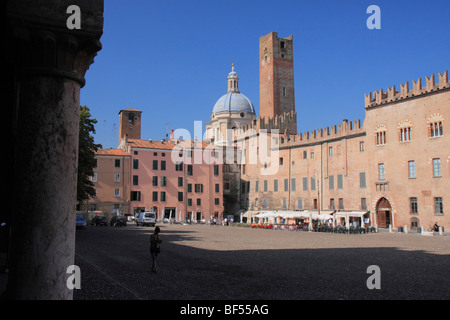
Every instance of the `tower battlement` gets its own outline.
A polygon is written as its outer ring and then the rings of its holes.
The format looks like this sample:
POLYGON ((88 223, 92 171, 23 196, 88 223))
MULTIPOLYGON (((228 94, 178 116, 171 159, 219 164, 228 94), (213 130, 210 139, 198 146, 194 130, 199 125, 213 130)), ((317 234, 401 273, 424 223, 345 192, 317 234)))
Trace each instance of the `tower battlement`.
MULTIPOLYGON (((261 129, 265 129, 269 131, 272 129, 278 129, 280 133, 285 133, 287 129, 288 133, 291 128, 296 127, 297 121, 297 114, 294 110, 280 115, 276 115, 273 117, 258 117, 259 122, 257 126, 261 129)), ((290 132, 290 134, 294 134, 297 132, 290 132)))
POLYGON ((448 80, 448 69, 443 74, 439 73, 438 76, 438 83, 435 83, 435 74, 431 75, 430 77, 426 76, 425 85, 422 87, 422 79, 414 80, 412 82, 412 88, 409 87, 409 82, 400 85, 400 91, 397 91, 395 87, 387 88, 387 92, 383 92, 383 89, 365 94, 365 107, 366 109, 388 103, 402 100, 433 92, 444 89, 450 88, 450 84, 448 80))

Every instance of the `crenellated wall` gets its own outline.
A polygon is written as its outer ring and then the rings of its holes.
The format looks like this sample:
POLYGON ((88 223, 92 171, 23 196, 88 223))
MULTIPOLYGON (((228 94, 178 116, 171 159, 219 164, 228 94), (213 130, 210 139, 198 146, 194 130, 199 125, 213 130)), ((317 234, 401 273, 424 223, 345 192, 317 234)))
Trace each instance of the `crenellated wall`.
POLYGON ((431 75, 430 77, 426 76, 425 85, 422 87, 422 79, 414 80, 412 82, 412 88, 409 87, 409 82, 400 85, 400 91, 396 90, 395 86, 388 87, 387 92, 383 92, 383 89, 365 94, 365 108, 367 109, 391 102, 407 99, 415 97, 448 88, 450 88, 450 84, 448 80, 448 69, 443 74, 439 73, 438 76, 438 83, 435 83, 435 74, 431 75))

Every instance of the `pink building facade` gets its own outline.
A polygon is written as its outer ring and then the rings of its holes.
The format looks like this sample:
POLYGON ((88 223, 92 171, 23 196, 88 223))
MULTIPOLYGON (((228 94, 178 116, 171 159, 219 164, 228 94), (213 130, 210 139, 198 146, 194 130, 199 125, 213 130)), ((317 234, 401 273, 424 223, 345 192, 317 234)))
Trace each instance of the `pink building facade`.
POLYGON ((209 148, 206 142, 195 141, 191 142, 157 141, 134 139, 128 139, 123 146, 131 156, 130 187, 130 210, 132 214, 143 211, 156 211, 158 219, 173 219, 177 221, 207 221, 215 218, 220 220, 223 216, 223 184, 221 159, 219 153, 209 148))

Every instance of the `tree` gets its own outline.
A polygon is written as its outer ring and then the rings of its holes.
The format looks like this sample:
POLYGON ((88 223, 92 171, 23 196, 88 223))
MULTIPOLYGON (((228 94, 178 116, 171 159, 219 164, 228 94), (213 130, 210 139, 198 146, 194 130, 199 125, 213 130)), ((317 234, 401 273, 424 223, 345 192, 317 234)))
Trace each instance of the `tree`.
POLYGON ((88 106, 80 106, 79 140, 78 174, 77 179, 77 200, 81 203, 86 200, 95 195, 94 185, 90 178, 94 173, 93 169, 96 165, 95 156, 95 152, 103 146, 94 143, 94 138, 91 133, 95 134, 95 129, 94 125, 98 121, 95 119, 90 119, 91 115, 88 106))

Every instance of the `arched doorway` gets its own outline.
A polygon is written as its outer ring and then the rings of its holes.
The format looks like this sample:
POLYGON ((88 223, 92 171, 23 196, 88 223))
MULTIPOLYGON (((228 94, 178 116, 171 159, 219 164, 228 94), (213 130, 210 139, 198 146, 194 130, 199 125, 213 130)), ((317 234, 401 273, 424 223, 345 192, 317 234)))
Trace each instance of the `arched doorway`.
POLYGON ((378 202, 376 208, 376 220, 378 227, 385 228, 387 228, 391 223, 392 225, 392 209, 391 205, 387 199, 383 197, 378 202))

